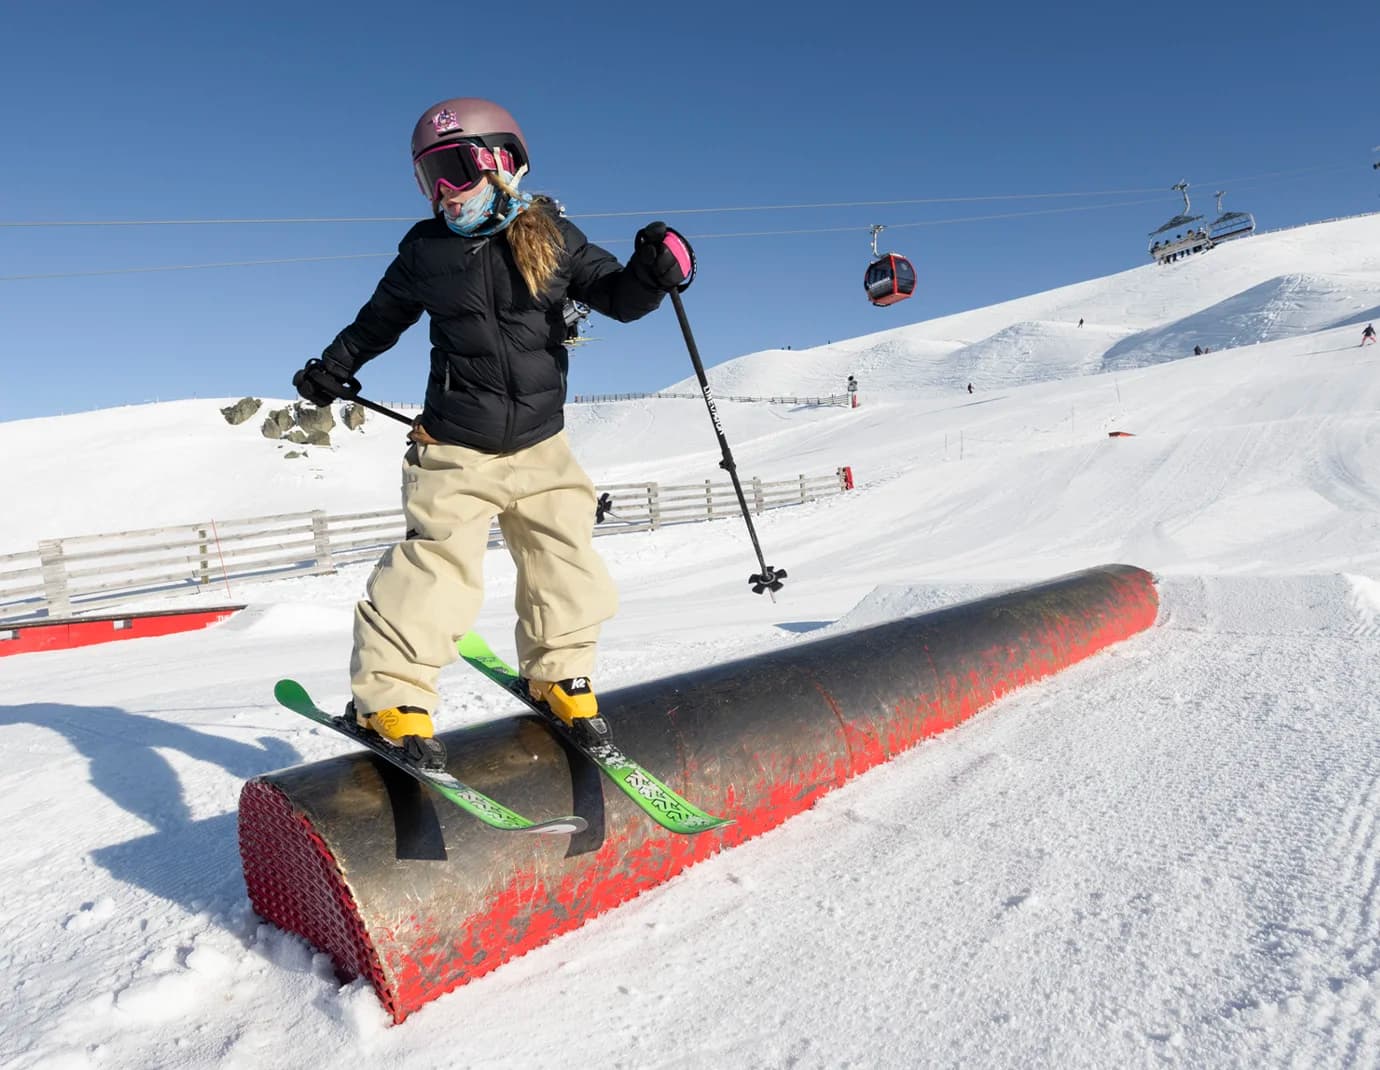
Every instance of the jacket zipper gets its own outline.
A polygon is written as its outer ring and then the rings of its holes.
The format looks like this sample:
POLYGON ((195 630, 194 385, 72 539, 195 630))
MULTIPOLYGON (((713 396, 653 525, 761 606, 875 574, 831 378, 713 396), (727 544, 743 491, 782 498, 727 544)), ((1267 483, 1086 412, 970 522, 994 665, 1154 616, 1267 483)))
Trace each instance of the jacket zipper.
POLYGON ((507 391, 504 401, 505 413, 504 429, 499 452, 507 453, 512 451, 512 438, 516 412, 514 397, 515 392, 510 357, 499 322, 491 256, 499 255, 491 239, 486 239, 487 248, 480 251, 484 261, 485 281, 488 299, 487 309, 493 318, 492 326, 497 343, 498 353, 502 365, 504 381, 507 391))

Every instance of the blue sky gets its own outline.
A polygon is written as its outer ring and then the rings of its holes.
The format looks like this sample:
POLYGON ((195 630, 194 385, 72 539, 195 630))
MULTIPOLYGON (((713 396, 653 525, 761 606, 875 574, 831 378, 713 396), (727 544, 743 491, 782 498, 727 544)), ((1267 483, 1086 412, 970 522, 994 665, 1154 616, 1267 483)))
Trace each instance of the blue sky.
MULTIPOLYGON (((15 276, 392 252, 407 222, 108 227, 104 220, 421 216, 427 209, 411 178, 407 138, 420 111, 447 95, 480 95, 504 102, 524 126, 534 163, 526 188, 555 194, 592 238, 625 258, 637 227, 671 210, 1159 188, 1164 192, 1058 199, 664 215, 695 241, 701 274, 685 301, 707 364, 776 345, 798 348, 860 335, 1143 264, 1147 234, 1179 206, 1170 184, 1187 177, 1205 210, 1218 183, 1229 185, 1228 206, 1253 211, 1264 228, 1380 208, 1380 176, 1369 167, 1380 136, 1369 3, 1257 7, 1235 2, 1200 10, 1132 5, 835 5, 816 10, 799 4, 459 4, 429 9, 358 3, 79 3, 8 5, 0 48, 0 222, 66 221, 84 226, 0 228, 0 420, 190 396, 291 395, 290 375, 351 320, 387 264, 387 256, 189 270, 34 279, 15 276), (891 224, 881 242, 911 257, 920 275, 917 297, 884 310, 867 305, 861 286, 872 222, 891 224), (953 225, 903 226, 969 216, 1148 201, 1144 204, 953 225)), ((690 373, 670 304, 636 325, 597 321, 572 361, 572 392, 652 390, 690 373)), ((386 401, 420 398, 428 356, 422 323, 362 373, 367 395, 386 401)))

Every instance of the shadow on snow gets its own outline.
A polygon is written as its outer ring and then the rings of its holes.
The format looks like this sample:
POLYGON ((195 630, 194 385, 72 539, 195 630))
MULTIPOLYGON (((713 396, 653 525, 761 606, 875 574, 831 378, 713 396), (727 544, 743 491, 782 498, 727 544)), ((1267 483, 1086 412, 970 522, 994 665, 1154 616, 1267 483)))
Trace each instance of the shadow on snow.
MULTIPOLYGON (((154 827, 155 831, 127 842, 97 847, 89 856, 116 878, 197 911, 214 903, 227 908, 244 895, 238 852, 235 811, 199 820, 193 818, 181 780, 159 749, 178 751, 192 759, 216 765, 234 778, 244 779, 301 761, 295 747, 268 735, 251 744, 228 739, 179 724, 113 707, 93 707, 48 703, 0 706, 0 726, 30 724, 60 733, 88 760, 89 782, 124 811, 154 827)), ((60 829, 52 830, 56 839, 70 843, 70 837, 60 829)))

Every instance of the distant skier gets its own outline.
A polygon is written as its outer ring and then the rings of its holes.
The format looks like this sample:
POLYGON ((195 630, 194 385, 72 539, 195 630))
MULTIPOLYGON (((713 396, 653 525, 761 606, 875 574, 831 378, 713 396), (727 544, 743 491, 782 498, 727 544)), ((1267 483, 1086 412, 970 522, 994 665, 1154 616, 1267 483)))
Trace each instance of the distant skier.
POLYGON ((967 392, 971 395, 974 391, 973 385, 970 381, 967 385, 967 392))
POLYGON ((1368 344, 1374 344, 1376 341, 1376 332, 1373 324, 1368 323, 1363 330, 1362 337, 1361 346, 1368 344))
POLYGON ((851 409, 859 407, 858 389, 858 383, 854 375, 851 374, 848 376, 846 388, 849 395, 851 409))
POLYGON ((1084 319, 1080 317, 1077 325, 1080 329, 1084 326, 1084 319))
POLYGON ((1194 355, 1203 355, 1203 350, 1201 345, 1195 345, 1194 350, 1194 355))
POLYGON ((623 323, 657 310, 666 293, 690 284, 694 264, 687 242, 660 221, 641 228, 626 266, 584 237, 549 198, 518 191, 530 163, 525 138, 509 111, 485 99, 455 98, 434 105, 419 119, 412 136, 413 173, 429 205, 428 218, 411 227, 369 301, 325 349, 294 376, 293 384, 306 401, 323 406, 357 392, 356 374, 368 361, 393 347, 425 311, 430 316, 431 367, 423 412, 414 424, 402 465, 406 538, 386 552, 368 581, 366 598, 355 606, 349 716, 426 767, 445 763, 433 726, 439 671, 457 658, 456 639, 473 626, 484 594, 481 572, 491 523, 497 517, 516 569, 517 644, 521 671, 532 695, 580 733, 605 729, 590 680, 601 623, 616 612, 618 593, 591 541, 597 503, 593 485, 572 454, 563 426, 568 367, 563 306, 567 296, 623 323))

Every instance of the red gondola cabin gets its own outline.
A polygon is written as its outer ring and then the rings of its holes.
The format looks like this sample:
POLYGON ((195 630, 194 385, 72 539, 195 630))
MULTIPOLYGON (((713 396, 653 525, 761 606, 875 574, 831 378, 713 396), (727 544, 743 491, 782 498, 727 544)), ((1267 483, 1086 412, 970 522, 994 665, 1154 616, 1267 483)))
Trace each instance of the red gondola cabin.
POLYGON ((881 256, 870 264, 865 275, 865 288, 869 299, 875 306, 887 306, 910 297, 914 292, 916 281, 916 273, 910 261, 899 254, 889 253, 881 256))

